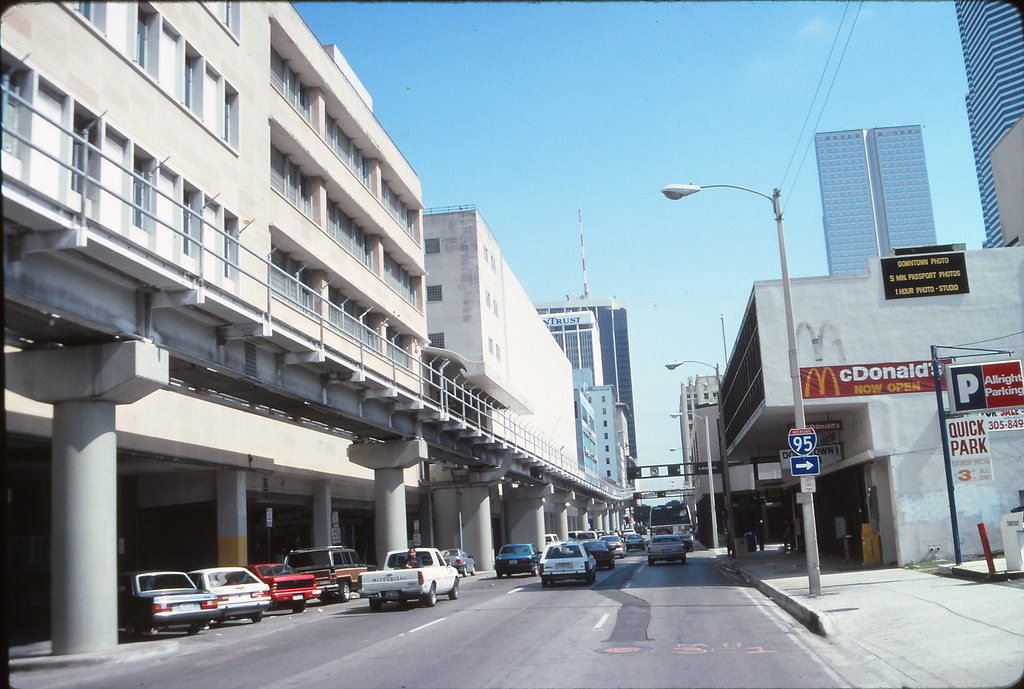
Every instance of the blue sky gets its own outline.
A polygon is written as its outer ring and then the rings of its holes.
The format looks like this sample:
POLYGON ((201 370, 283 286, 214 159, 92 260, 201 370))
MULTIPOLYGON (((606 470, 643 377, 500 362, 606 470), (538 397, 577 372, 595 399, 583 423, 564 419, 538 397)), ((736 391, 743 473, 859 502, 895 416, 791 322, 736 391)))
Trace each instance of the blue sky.
POLYGON ((669 373, 663 363, 684 358, 724 365, 722 319, 730 351, 754 281, 776 279, 781 275, 771 203, 751 194, 719 188, 673 203, 658 192, 666 183, 733 184, 769 194, 776 185, 782 189, 790 270, 792 277, 827 275, 813 137, 814 132, 922 124, 938 241, 981 249, 983 227, 965 106, 966 80, 953 2, 788 2, 295 3, 319 41, 337 45, 373 98, 375 114, 420 177, 426 207, 475 204, 502 247, 505 258, 533 301, 558 300, 583 291, 578 215, 582 211, 590 296, 618 298, 628 306, 640 464, 673 462, 679 442, 679 424, 668 416, 678 408, 679 382, 711 370, 691 364, 669 373))

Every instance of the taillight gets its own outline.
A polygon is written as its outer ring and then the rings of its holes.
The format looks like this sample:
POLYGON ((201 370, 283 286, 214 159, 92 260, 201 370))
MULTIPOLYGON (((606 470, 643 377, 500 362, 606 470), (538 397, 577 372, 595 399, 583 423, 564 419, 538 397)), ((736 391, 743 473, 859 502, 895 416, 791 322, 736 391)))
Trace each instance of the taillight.
POLYGON ((545 564, 541 563, 539 565, 539 570, 540 574, 543 574, 544 570, 544 565, 545 564))
POLYGON ((218 607, 218 600, 205 600, 201 602, 201 608, 206 610, 215 609, 218 607))
POLYGON ((218 603, 218 604, 223 603, 227 604, 230 598, 226 595, 219 595, 217 599, 218 603))
POLYGON ((418 581, 420 585, 424 584, 425 580, 424 574, 422 570, 418 570, 418 581))
POLYGON ((332 571, 329 574, 329 578, 332 582, 338 578, 338 574, 336 572, 332 571))
POLYGON ((171 606, 157 603, 153 603, 153 613, 163 613, 171 611, 171 606))
POLYGON ((253 591, 255 592, 251 592, 251 597, 254 598, 261 598, 265 597, 268 593, 261 591, 253 591))

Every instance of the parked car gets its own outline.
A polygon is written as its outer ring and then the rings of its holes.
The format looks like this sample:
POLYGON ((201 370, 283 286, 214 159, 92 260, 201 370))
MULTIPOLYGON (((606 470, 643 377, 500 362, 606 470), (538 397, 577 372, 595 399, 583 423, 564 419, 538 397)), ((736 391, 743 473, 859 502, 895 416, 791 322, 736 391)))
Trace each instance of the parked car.
POLYGON ((615 534, 602 536, 600 539, 606 542, 614 557, 619 558, 625 558, 625 551, 624 544, 620 537, 615 534))
POLYGON ((508 544, 501 547, 495 559, 495 569, 497 578, 525 573, 531 576, 537 576, 540 553, 533 544, 508 544))
POLYGON ((598 538, 596 531, 576 531, 574 532, 570 532, 570 539, 581 541, 594 540, 598 538))
POLYGON ((553 543, 561 542, 562 539, 556 534, 544 534, 544 543, 545 547, 553 543))
POLYGON ((218 567, 190 571, 188 575, 198 588, 216 595, 218 599, 219 615, 215 621, 224 622, 229 620, 247 618, 256 623, 260 621, 264 613, 272 603, 269 586, 244 567, 218 567))
POLYGON ((272 603, 271 607, 290 608, 295 614, 304 611, 309 600, 319 597, 321 592, 316 586, 315 575, 296 572, 286 564, 280 563, 247 565, 247 569, 254 573, 258 578, 269 586, 272 603))
POLYGON ((175 571, 137 571, 121 573, 118 578, 118 609, 119 623, 131 636, 138 636, 151 631, 185 627, 189 634, 195 634, 205 628, 220 615, 216 596, 199 590, 185 572, 175 571))
POLYGON ((595 583, 597 562, 592 554, 579 542, 567 542, 548 546, 540 562, 540 570, 541 582, 543 586, 551 586, 557 581, 569 579, 580 579, 589 584, 595 583))
POLYGON ((359 574, 370 570, 354 549, 342 546, 326 546, 293 550, 285 556, 285 562, 297 572, 315 575, 317 587, 321 590, 321 600, 325 602, 339 602, 344 603, 352 599, 359 588, 359 574))
POLYGON ((597 567, 604 567, 610 569, 615 568, 615 557, 607 542, 603 538, 598 540, 584 541, 583 545, 595 560, 597 567))
POLYGON ((646 541, 642 535, 635 533, 626 533, 624 540, 624 546, 626 551, 633 550, 644 550, 646 547, 646 541))
POLYGON ((670 561, 674 560, 686 565, 686 557, 687 549, 681 536, 673 534, 654 535, 647 547, 648 564, 653 566, 658 560, 670 561))
POLYGON ((476 572, 475 563, 473 556, 460 549, 447 549, 442 552, 449 565, 456 568, 461 576, 474 576, 476 572))

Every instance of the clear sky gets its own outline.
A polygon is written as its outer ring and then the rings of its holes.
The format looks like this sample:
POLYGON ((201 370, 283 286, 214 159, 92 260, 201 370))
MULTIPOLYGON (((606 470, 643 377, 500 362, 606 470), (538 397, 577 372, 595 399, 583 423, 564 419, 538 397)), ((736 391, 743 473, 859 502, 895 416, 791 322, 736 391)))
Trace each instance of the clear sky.
POLYGON ((686 358, 724 366, 722 322, 730 351, 754 281, 780 278, 774 217, 768 200, 730 189, 713 189, 673 203, 659 193, 665 183, 732 184, 769 194, 781 187, 791 277, 827 275, 813 136, 814 132, 922 124, 938 241, 980 250, 984 232, 965 106, 966 80, 953 2, 666 2, 295 3, 319 41, 337 45, 373 98, 375 115, 421 178, 426 207, 474 204, 500 243, 506 260, 533 301, 559 300, 583 291, 578 214, 582 210, 589 294, 596 298, 615 297, 628 305, 639 461, 642 465, 678 462, 679 426, 669 415, 678 408, 680 381, 712 370, 692 364, 668 373, 663 364, 686 358))

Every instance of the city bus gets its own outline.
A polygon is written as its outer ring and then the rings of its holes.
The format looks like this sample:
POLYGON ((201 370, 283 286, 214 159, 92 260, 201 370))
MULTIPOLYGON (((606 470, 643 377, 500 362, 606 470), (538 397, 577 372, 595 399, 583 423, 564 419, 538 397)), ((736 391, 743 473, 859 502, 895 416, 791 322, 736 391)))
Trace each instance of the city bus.
POLYGON ((680 535, 689 550, 693 550, 693 524, 689 505, 680 501, 673 500, 665 504, 652 507, 650 515, 649 528, 649 535, 675 534, 680 535))

